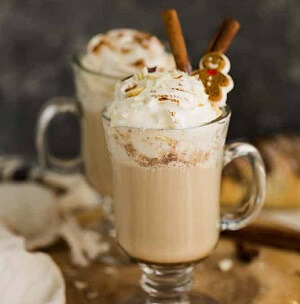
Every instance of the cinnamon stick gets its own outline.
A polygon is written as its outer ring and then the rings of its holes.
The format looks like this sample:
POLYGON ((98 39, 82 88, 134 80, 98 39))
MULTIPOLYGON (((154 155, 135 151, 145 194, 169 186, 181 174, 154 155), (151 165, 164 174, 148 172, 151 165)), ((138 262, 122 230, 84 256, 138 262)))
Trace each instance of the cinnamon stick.
POLYGON ((245 263, 249 263, 259 256, 260 252, 257 246, 250 243, 240 242, 236 242, 236 254, 239 260, 240 260, 245 263))
POLYGON ((221 24, 218 29, 210 43, 205 53, 216 51, 215 52, 225 53, 233 40, 238 31, 240 27, 240 23, 236 20, 232 18, 226 18, 221 24))
POLYGON ((184 37, 182 31, 179 19, 177 13, 175 9, 171 9, 162 11, 162 17, 166 30, 168 38, 170 43, 171 49, 175 59, 176 65, 178 69, 187 73, 190 73, 192 70, 188 55, 184 37))
POLYGON ((288 228, 276 227, 272 227, 255 225, 251 225, 243 229, 236 231, 226 231, 222 232, 222 236, 231 239, 238 241, 251 243, 280 248, 300 252, 300 232, 288 228))

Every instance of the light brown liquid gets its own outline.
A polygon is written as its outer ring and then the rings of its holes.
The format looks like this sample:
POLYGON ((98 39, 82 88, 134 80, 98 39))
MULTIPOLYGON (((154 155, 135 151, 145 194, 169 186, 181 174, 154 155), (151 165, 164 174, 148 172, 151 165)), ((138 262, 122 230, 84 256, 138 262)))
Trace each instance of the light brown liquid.
POLYGON ((202 166, 167 168, 148 168, 129 165, 113 160, 114 171, 115 203, 117 238, 122 248, 131 256, 141 260, 159 264, 172 263, 185 263, 199 260, 207 256, 216 244, 219 236, 219 197, 221 166, 206 168, 202 166))
POLYGON ((101 120, 101 109, 85 109, 82 118, 81 116, 82 132, 82 151, 84 162, 86 178, 96 191, 102 195, 113 195, 112 168, 108 150, 107 149, 104 132, 101 120))
POLYGON ((107 103, 111 100, 113 94, 114 86, 118 80, 113 78, 107 77, 100 74, 94 74, 86 71, 74 65, 74 72, 77 96, 82 110, 81 117, 81 147, 84 166, 86 178, 91 185, 99 194, 112 196, 113 194, 112 167, 108 152, 103 128, 101 119, 102 115, 102 111, 107 103))

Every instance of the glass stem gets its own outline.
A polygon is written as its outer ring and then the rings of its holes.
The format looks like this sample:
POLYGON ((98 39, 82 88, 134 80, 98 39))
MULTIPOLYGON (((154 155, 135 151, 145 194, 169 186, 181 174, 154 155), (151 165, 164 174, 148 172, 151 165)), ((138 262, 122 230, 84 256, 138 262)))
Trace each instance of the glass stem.
POLYGON ((142 269, 143 273, 141 280, 141 285, 143 289, 148 295, 149 297, 146 304, 186 304, 190 303, 188 299, 187 292, 191 289, 193 281, 192 276, 192 272, 193 268, 191 265, 175 266, 156 266, 152 265, 140 264, 142 269))

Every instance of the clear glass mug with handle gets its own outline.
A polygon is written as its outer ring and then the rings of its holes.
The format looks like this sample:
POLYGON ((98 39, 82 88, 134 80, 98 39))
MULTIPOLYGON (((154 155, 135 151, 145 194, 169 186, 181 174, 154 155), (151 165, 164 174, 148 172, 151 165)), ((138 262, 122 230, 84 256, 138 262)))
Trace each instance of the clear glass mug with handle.
POLYGON ((193 128, 175 130, 165 129, 145 129, 111 126, 108 118, 103 113, 103 121, 107 142, 111 157, 113 168, 114 185, 115 221, 118 243, 128 255, 138 261, 143 272, 141 285, 146 294, 130 299, 129 303, 203 303, 216 303, 216 301, 205 295, 187 295, 192 283, 192 266, 209 255, 218 242, 220 231, 240 229, 247 225, 257 216, 263 205, 265 194, 266 179, 264 166, 259 152, 251 145, 244 143, 234 143, 224 147, 230 118, 230 110, 227 105, 222 109, 222 115, 213 121, 193 128), (252 188, 249 200, 244 202, 236 211, 220 215, 220 185, 222 168, 239 156, 248 160, 252 171, 252 188))
MULTIPOLYGON (((83 172, 89 184, 102 196, 113 196, 113 187, 111 163, 105 140, 104 132, 101 120, 101 114, 105 105, 111 100, 115 84, 122 79, 88 70, 82 65, 80 52, 74 58, 72 62, 76 92, 76 99, 68 97, 56 97, 48 101, 43 108, 39 117, 37 126, 36 143, 40 165, 44 170, 49 169, 63 173, 83 172), (56 116, 65 113, 69 113, 76 116, 80 120, 81 130, 81 156, 67 160, 58 158, 51 154, 47 140, 47 131, 50 124, 56 116)), ((113 241, 114 227, 112 223, 113 219, 113 214, 111 200, 102 200, 105 219, 102 223, 101 231, 103 236, 111 242, 111 246, 114 247, 113 241)), ((102 257, 104 262, 115 264, 127 261, 115 247, 109 253, 102 257)))

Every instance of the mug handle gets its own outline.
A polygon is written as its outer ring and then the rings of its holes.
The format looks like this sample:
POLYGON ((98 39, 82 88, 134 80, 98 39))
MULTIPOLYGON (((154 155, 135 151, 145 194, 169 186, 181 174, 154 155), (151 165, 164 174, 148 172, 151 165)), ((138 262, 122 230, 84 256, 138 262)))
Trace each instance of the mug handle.
POLYGON ((266 188, 266 177, 265 168, 260 154, 256 148, 250 144, 237 142, 237 143, 228 144, 225 148, 223 166, 223 168, 232 161, 240 157, 244 157, 249 162, 251 169, 252 174, 252 178, 251 193, 248 201, 247 201, 234 211, 226 213, 221 215, 221 221, 220 225, 221 231, 228 230, 235 231, 233 230, 238 230, 246 226, 255 219, 258 215, 263 206, 265 198, 266 188))
POLYGON ((36 145, 38 156, 39 163, 43 171, 49 168, 54 168, 58 171, 64 173, 69 173, 76 172, 80 170, 82 161, 80 156, 67 160, 58 158, 51 154, 49 150, 46 134, 51 121, 57 115, 65 113, 71 113, 79 119, 79 112, 78 107, 74 99, 69 97, 54 97, 47 102, 42 109, 37 122, 36 145))

